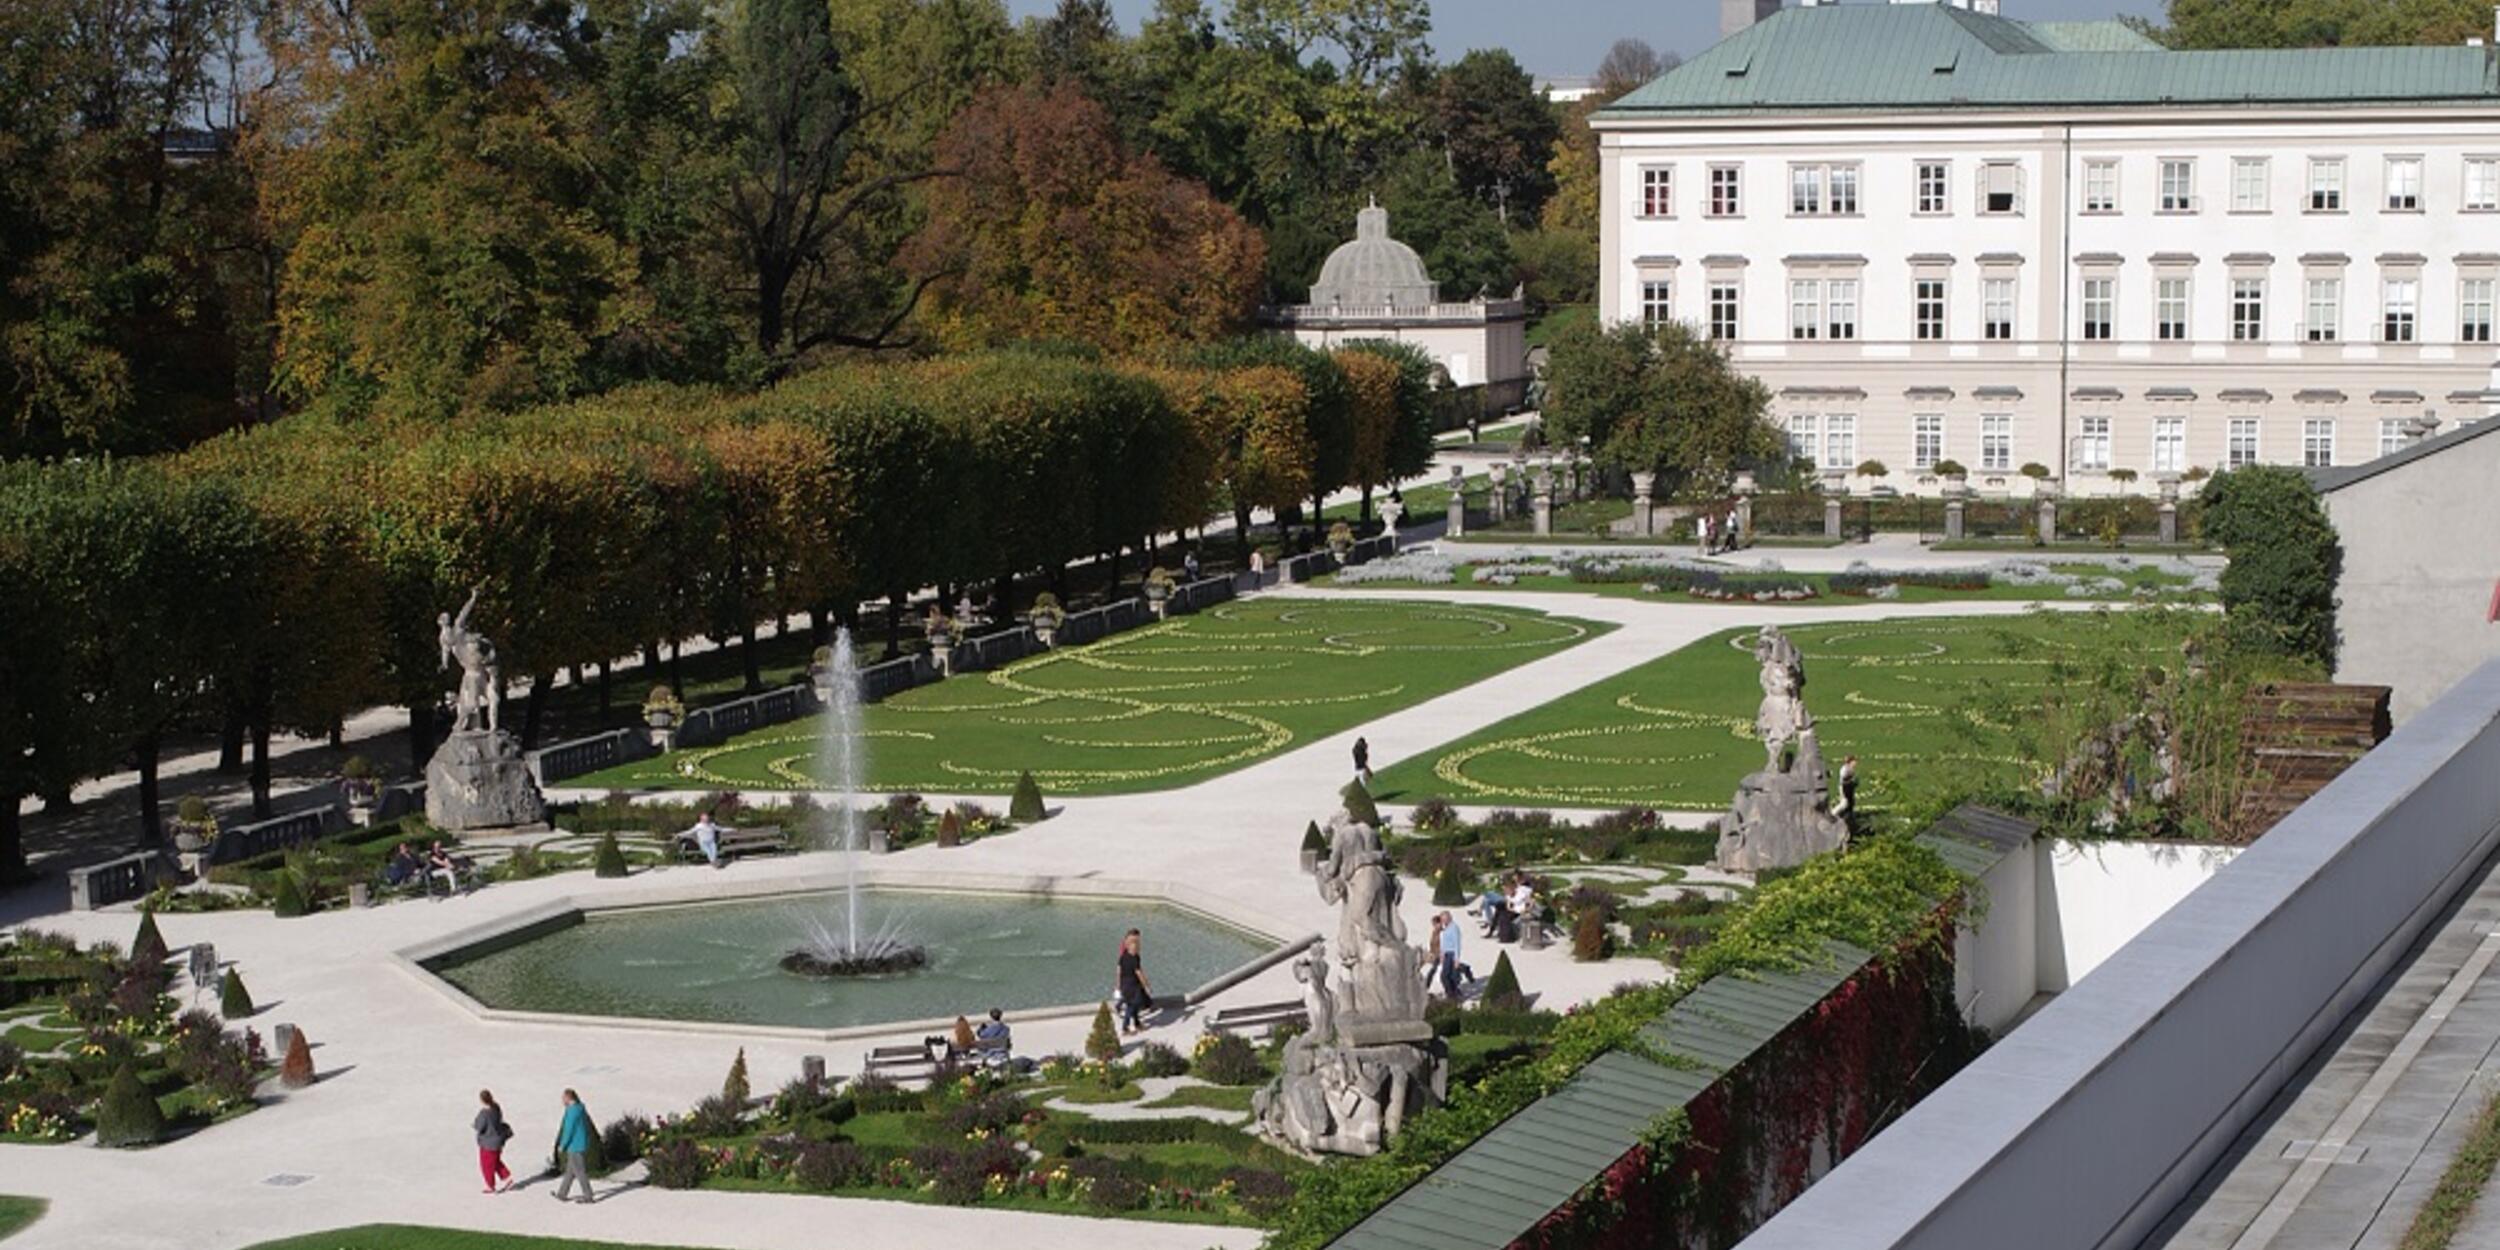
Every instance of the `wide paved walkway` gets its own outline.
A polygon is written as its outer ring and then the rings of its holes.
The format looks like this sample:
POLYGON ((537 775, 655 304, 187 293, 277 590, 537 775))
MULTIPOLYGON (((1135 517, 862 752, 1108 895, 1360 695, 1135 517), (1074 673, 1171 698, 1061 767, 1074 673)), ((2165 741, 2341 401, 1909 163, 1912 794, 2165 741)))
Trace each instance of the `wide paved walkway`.
MULTIPOLYGON (((279 920, 260 912, 166 917, 162 929, 175 946, 206 940, 241 968, 264 1010, 252 1024, 298 1023, 315 1044, 322 1082, 215 1130, 141 1153, 0 1144, 0 1191, 49 1197, 53 1211, 8 1249, 221 1248, 343 1225, 387 1221, 644 1242, 782 1250, 839 1245, 911 1250, 1002 1244, 1021 1250, 1253 1246, 1256 1231, 844 1199, 631 1189, 589 1208, 556 1205, 540 1189, 496 1197, 478 1195, 468 1123, 479 1087, 495 1089, 521 1133, 513 1155, 524 1164, 547 1149, 560 1089, 576 1087, 596 1114, 682 1109, 717 1088, 736 1047, 745 1045, 759 1092, 795 1076, 802 1053, 824 1053, 835 1072, 856 1072, 872 1037, 832 1044, 727 1030, 694 1036, 650 1029, 483 1021, 394 963, 394 951, 562 899, 639 890, 690 868, 616 882, 578 873, 494 886, 467 898, 279 920)), ((957 849, 914 848, 879 863, 989 876, 1173 881, 1216 893, 1281 936, 1319 931, 1335 922, 1296 860, 1303 823, 1328 814, 1348 773, 1352 730, 1181 791, 1071 801, 1047 824, 957 849)), ((1363 726, 1377 767, 1416 754, 1727 627, 1751 623, 2011 613, 2029 605, 2002 603, 1774 608, 1491 592, 1467 596, 1619 622, 1614 632, 1363 726)), ((1635 959, 1577 965, 1559 945, 1512 955, 1525 988, 1553 1007, 1590 999, 1658 967, 1635 959)), ((838 870, 840 855, 815 854, 734 865, 724 879, 797 881, 838 870)), ((1080 1049, 1085 1019, 1028 1021, 1016 1038, 1026 1054, 1080 1049)), ((128 940, 135 918, 127 911, 39 917, 84 939, 128 940)), ((1216 1005, 1292 997, 1289 972, 1279 967, 1229 991, 1216 1005)), ((1190 1014, 1160 1025, 1159 1040, 1185 1047, 1203 1026, 1190 1014)), ((1431 908, 1426 890, 1409 891, 1405 921, 1419 933, 1431 908)))
MULTIPOLYGON (((2285 1091, 2147 1245, 2152 1250, 2392 1250, 2449 1165, 2474 1118, 2500 1085, 2500 970, 2500 859, 2477 886, 2382 985, 2376 996, 2285 1091)), ((2500 1196, 2486 1192, 2475 1222, 2452 1244, 2459 1250, 2500 1248, 2500 1196)))

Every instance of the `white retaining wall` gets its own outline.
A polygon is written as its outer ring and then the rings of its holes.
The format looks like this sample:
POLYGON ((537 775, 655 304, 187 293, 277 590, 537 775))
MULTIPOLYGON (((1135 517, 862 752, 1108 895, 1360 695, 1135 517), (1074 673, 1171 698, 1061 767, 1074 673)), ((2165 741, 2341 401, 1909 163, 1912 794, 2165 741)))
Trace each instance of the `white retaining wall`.
POLYGON ((2170 1211, 2480 871, 2500 841, 2500 661, 2478 669, 2116 952, 1743 1242, 1751 1250, 1944 1250, 2012 1245, 2031 1250, 2109 1250, 2136 1245, 2170 1211))

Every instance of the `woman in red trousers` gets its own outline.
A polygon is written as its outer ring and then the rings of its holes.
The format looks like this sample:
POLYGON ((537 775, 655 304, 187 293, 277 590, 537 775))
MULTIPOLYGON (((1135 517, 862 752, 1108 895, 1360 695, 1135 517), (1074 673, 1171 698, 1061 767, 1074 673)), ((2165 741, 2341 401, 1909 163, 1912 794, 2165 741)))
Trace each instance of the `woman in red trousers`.
POLYGON ((481 1090, 479 1096, 482 1105, 473 1122, 479 1154, 479 1165, 487 1193, 492 1194, 511 1187, 512 1174, 501 1158, 503 1150, 514 1135, 491 1091, 481 1090))

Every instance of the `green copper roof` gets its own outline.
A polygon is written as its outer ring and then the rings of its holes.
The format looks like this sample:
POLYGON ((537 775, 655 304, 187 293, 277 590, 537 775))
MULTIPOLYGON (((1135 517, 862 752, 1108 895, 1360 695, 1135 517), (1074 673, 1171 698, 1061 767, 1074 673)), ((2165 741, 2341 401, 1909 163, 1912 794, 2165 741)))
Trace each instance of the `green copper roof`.
MULTIPOLYGON (((1601 1055, 1560 1087, 1492 1129, 1331 1243, 1329 1250, 1503 1250, 1631 1150, 1661 1116, 1685 1106, 1804 1015, 1874 958, 1869 952, 1837 941, 1826 943, 1822 957, 1795 971, 1713 977, 1640 1030, 1644 1043, 1678 1062, 1670 1067, 1621 1050, 1601 1055)), ((1976 878, 2035 836, 2036 825, 1966 804, 1917 837, 1960 873, 1976 878)))
POLYGON ((2371 47, 2282 50, 2176 51, 2160 49, 2113 23, 2026 23, 1937 4, 1845 4, 1782 10, 1617 101, 1597 115, 1602 121, 1694 113, 1806 112, 1849 109, 2045 108, 2183 105, 2399 104, 2431 101, 2478 102, 2500 111, 2500 66, 2489 49, 2466 47, 2371 47))

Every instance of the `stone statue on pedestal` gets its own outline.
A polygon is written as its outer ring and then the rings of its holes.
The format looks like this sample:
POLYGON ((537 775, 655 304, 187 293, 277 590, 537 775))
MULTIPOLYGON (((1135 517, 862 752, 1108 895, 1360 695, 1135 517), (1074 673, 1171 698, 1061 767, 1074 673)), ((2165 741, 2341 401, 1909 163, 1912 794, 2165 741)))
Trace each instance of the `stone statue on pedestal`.
POLYGON ((516 739, 500 729, 500 676, 495 646, 469 625, 481 587, 474 589, 458 612, 438 614, 438 640, 443 668, 458 662, 462 676, 455 700, 454 730, 427 765, 426 816, 430 822, 453 833, 541 825, 546 815, 545 802, 516 739))
POLYGON ((488 732, 499 731, 500 677, 495 649, 489 639, 469 628, 469 621, 483 586, 474 587, 457 614, 438 614, 438 639, 441 655, 440 667, 447 668, 457 659, 463 675, 455 699, 455 733, 475 730, 481 717, 488 732))
POLYGON ((1423 951, 1407 944, 1398 910, 1399 886, 1374 829, 1341 816, 1330 823, 1330 849, 1314 869, 1322 899, 1342 906, 1336 943, 1317 942, 1295 962, 1311 1027, 1286 1045, 1282 1074, 1254 1097, 1254 1119, 1262 1132, 1305 1153, 1377 1154, 1396 1133, 1409 1113, 1440 1101, 1446 1088, 1445 1050, 1424 1019, 1423 951))
POLYGON ((1766 768, 1743 779, 1728 814, 1719 821, 1716 860, 1722 870, 1747 871, 1794 866, 1815 855, 1843 847, 1849 835, 1846 821, 1831 810, 1829 779, 1811 714, 1802 700, 1805 674, 1801 652, 1774 626, 1763 626, 1753 645, 1763 695, 1754 725, 1766 751, 1766 768))

